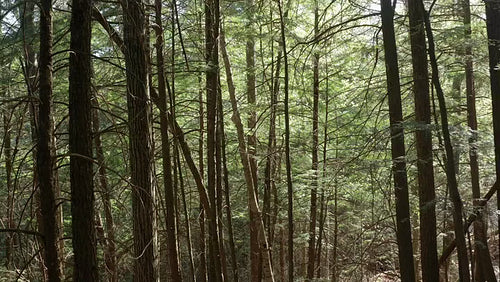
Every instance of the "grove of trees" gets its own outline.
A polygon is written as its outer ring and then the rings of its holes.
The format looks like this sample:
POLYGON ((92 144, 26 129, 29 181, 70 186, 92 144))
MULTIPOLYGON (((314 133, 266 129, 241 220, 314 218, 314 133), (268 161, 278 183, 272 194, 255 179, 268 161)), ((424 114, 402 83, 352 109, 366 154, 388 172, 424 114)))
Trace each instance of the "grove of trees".
POLYGON ((462 281, 491 282, 500 279, 500 90, 500 0, 379 0, 268 0, 2 0, 0 10, 0 281, 133 281, 142 282, 165 281, 221 282, 226 281, 462 281))

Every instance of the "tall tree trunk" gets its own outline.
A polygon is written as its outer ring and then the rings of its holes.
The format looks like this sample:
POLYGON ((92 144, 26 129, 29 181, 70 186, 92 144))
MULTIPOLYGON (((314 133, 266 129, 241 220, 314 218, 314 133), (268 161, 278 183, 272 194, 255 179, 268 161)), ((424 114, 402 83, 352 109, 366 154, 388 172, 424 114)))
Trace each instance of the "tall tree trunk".
MULTIPOLYGON (((257 198, 255 191, 256 191, 255 187, 257 184, 253 182, 246 141, 242 123, 236 99, 236 91, 232 77, 231 66, 225 46, 226 45, 223 32, 220 36, 220 46, 226 72, 226 79, 228 84, 228 88, 230 96, 232 111, 232 120, 235 125, 237 131, 238 145, 239 151, 244 173, 245 182, 247 187, 247 191, 249 199, 249 211, 257 216, 254 219, 258 225, 258 238, 260 246, 262 249, 263 269, 265 277, 269 277, 269 281, 274 282, 274 277, 272 267, 269 247, 266 235, 266 230, 263 221, 257 198)), ((259 278, 252 275, 251 279, 254 281, 259 278)))
MULTIPOLYGON (((464 15, 463 22, 465 30, 465 39, 467 40, 465 44, 465 75, 467 103, 467 123, 470 129, 469 147, 470 170, 473 201, 476 210, 480 210, 479 201, 481 200, 480 181, 477 146, 477 130, 476 97, 474 83, 473 55, 471 37, 471 13, 469 0, 462 1, 464 15)), ((487 277, 494 278, 495 274, 493 269, 488 245, 484 220, 480 215, 474 222, 474 248, 475 274, 474 281, 479 282, 485 281, 487 277)))
POLYGON ((432 146, 432 136, 430 128, 430 122, 431 122, 427 59, 423 9, 421 0, 408 0, 410 31, 410 36, 414 84, 413 89, 415 98, 416 134, 417 159, 419 198, 421 246, 422 276, 424 282, 439 281, 439 272, 437 260, 436 220, 435 209, 435 193, 433 167, 432 146))
POLYGON ((294 229, 293 210, 293 192, 292 179, 290 155, 290 135, 289 112, 289 85, 288 62, 288 56, 286 47, 285 26, 285 19, 286 17, 283 12, 283 8, 281 3, 278 4, 280 18, 281 38, 284 60, 284 95, 285 93, 284 101, 285 123, 285 157, 287 180, 287 188, 288 206, 287 210, 288 214, 288 281, 292 282, 294 277, 294 261, 293 238, 294 229))
MULTIPOLYGON (((497 182, 500 178, 500 70, 498 66, 500 62, 500 0, 491 0, 485 1, 486 9, 487 33, 488 39, 489 61, 490 79, 492 103, 493 125, 495 152, 495 167, 497 182)), ((500 209, 500 194, 497 190, 497 210, 500 209)), ((499 233, 499 238, 497 247, 500 252, 500 232, 499 233)), ((498 217, 498 230, 500 231, 500 217, 498 217)))
MULTIPOLYGON (((316 240, 317 203, 318 170, 318 118, 319 96, 319 53, 316 52, 313 56, 313 102, 312 135, 312 178, 310 200, 310 214, 308 250, 307 273, 307 279, 311 281, 314 277, 316 254, 315 256, 316 240)), ((319 31, 319 22, 318 1, 314 0, 314 33, 316 38, 319 31)), ((314 43, 317 45, 318 41, 314 43)))
POLYGON ((457 249, 459 264, 459 272, 460 280, 465 282, 470 281, 469 265, 462 213, 463 213, 463 205, 460 197, 456 175, 455 159, 450 137, 448 121, 448 117, 443 90, 442 90, 439 79, 439 72, 437 64, 437 59, 435 53, 435 46, 428 13, 424 10, 423 2, 421 2, 420 6, 425 19, 425 25, 429 46, 428 50, 432 69, 432 81, 435 87, 441 114, 441 123, 446 155, 446 172, 448 185, 450 193, 450 198, 454 207, 453 215, 454 223, 455 236, 457 244, 457 249))
POLYGON ((95 151, 96 158, 98 166, 98 183, 99 183, 104 210, 106 239, 105 242, 104 259, 106 267, 106 272, 108 273, 108 277, 107 281, 112 282, 118 282, 118 272, 116 248, 116 243, 114 227, 114 220, 112 212, 111 195, 111 191, 107 179, 107 173, 103 147, 102 145, 98 110, 99 106, 97 101, 97 97, 94 96, 93 124, 93 128, 95 151))
POLYGON ((384 48, 389 109, 390 121, 392 166, 394 182, 394 190, 396 198, 396 234, 398 245, 398 254, 401 276, 403 281, 415 281, 415 272, 413 260, 413 253, 411 233, 411 226, 408 187, 406 168, 406 155, 404 139, 404 132, 399 71, 393 18, 395 13, 390 0, 381 0, 382 25, 384 44, 384 48))
POLYGON ((124 34, 125 56, 127 75, 127 103, 128 113, 129 143, 132 197, 134 248, 134 281, 156 281, 155 258, 153 244, 153 204, 152 169, 150 117, 146 52, 145 23, 144 6, 142 1, 122 0, 124 19, 124 34))
POLYGON ((232 216, 230 196, 229 176, 228 171, 227 165, 226 148, 226 141, 224 127, 224 121, 222 107, 222 98, 220 95, 218 101, 220 111, 218 112, 219 118, 219 133, 221 136, 221 146, 222 162, 223 170, 224 192, 225 208, 227 220, 227 224, 228 240, 231 262, 232 273, 233 277, 232 281, 238 282, 239 280, 238 261, 237 263, 236 251, 232 221, 232 216))
MULTIPOLYGON (((205 282, 207 278, 206 275, 207 271, 206 258, 206 252, 205 229, 205 213, 202 205, 200 202, 199 227, 200 225, 199 256, 199 265, 198 270, 197 281, 205 282)), ((202 80, 201 75, 198 77, 199 87, 199 132, 198 155, 199 159, 198 160, 199 172, 203 180, 204 178, 204 132, 205 128, 204 121, 204 108, 203 97, 202 80)))
POLYGON ((219 4, 218 0, 209 0, 205 2, 205 34, 206 62, 208 66, 206 73, 206 92, 207 116, 207 189, 210 205, 212 208, 212 212, 208 218, 209 234, 209 255, 208 276, 210 281, 223 281, 221 265, 219 240, 217 224, 216 199, 216 161, 215 157, 216 141, 216 108, 218 92, 218 64, 219 66, 218 53, 219 15, 219 4))
MULTIPOLYGON (((255 52, 254 29, 254 0, 246 0, 246 7, 247 21, 248 23, 246 27, 247 32, 246 49, 246 88, 247 100, 250 110, 248 120, 248 127, 249 131, 247 138, 248 154, 253 181, 253 183, 258 183, 258 178, 256 152, 257 141, 255 132, 257 119, 255 110, 256 100, 256 88, 255 65, 255 52)), ((258 224, 255 213, 250 212, 250 269, 252 281, 262 281, 262 261, 261 252, 258 241, 258 224)), ((258 191, 256 188, 255 193, 258 198, 258 191)))
POLYGON ((74 257, 73 281, 98 281, 98 272, 96 242, 96 232, 94 224, 94 193, 92 147, 92 139, 91 66, 91 0, 72 0, 71 33, 69 72, 69 136, 70 164, 71 199, 72 225, 72 237, 74 257))
POLYGON ((162 9, 160 0, 155 0, 156 45, 157 72, 158 80, 158 91, 159 105, 161 113, 160 119, 162 158, 163 182, 165 193, 166 216, 167 246, 169 272, 170 281, 178 281, 182 280, 180 272, 177 246, 176 215, 174 207, 174 188, 172 180, 172 170, 169 135, 168 132, 169 122, 166 115, 167 107, 167 99, 166 78, 164 72, 163 41, 162 9))
POLYGON ((39 97, 38 130, 37 163, 36 167, 38 172, 41 204, 41 211, 43 224, 45 265, 47 267, 48 281, 53 282, 61 281, 62 274, 59 253, 59 232, 60 227, 57 218, 57 207, 55 193, 56 188, 55 165, 55 153, 53 117, 52 72, 52 0, 42 0, 40 8, 40 30, 39 89, 40 93, 39 97))

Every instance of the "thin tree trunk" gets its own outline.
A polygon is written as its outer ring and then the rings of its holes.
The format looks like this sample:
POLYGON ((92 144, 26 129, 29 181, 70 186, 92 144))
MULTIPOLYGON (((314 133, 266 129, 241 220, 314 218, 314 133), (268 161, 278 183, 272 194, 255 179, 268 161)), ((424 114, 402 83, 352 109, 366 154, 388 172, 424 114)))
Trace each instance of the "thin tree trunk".
POLYGON ((109 282, 118 282, 117 256, 116 251, 116 243, 114 227, 114 221, 112 212, 111 197, 111 191, 108 184, 106 166, 103 147, 102 145, 98 110, 99 106, 97 101, 97 97, 94 97, 93 130, 94 137, 95 153, 98 166, 98 178, 104 210, 106 239, 105 244, 104 259, 109 282))
POLYGON ((431 27, 429 17, 425 10, 422 2, 421 1, 420 6, 425 19, 425 25, 429 46, 428 50, 432 69, 432 80, 436 90, 441 114, 441 122, 444 142, 446 155, 446 172, 448 184, 449 185, 450 197, 454 207, 453 215, 454 223, 455 237, 457 241, 457 248, 459 264, 459 271, 460 281, 466 282, 470 281, 469 264, 467 253, 467 247, 465 237, 463 219, 462 215, 463 205, 460 197, 456 175, 455 159, 450 137, 448 121, 447 110, 443 91, 440 84, 434 41, 431 27))
MULTIPOLYGON (((476 97, 474 83, 474 77, 473 58, 471 37, 472 33, 471 28, 471 13, 469 0, 462 1, 464 16, 463 20, 465 31, 465 36, 466 40, 465 47, 465 75, 466 85, 467 107, 467 117, 468 125, 471 130, 469 140, 469 153, 472 193, 475 209, 481 209, 476 201, 480 201, 481 196, 480 185, 480 180, 477 147, 477 118, 475 101, 476 97)), ((476 267, 474 281, 479 282, 485 281, 487 276, 490 279, 495 277, 488 246, 485 226, 483 217, 478 217, 474 223, 474 250, 475 255, 474 259, 476 267)))
POLYGON ((422 1, 418 0, 408 0, 409 13, 410 35, 414 85, 413 89, 415 97, 416 133, 417 161, 419 196, 420 225, 422 280, 426 282, 433 282, 439 280, 439 272, 437 260, 436 220, 435 209, 435 194, 432 151, 432 136, 430 128, 430 105, 427 56, 422 1))
POLYGON ((128 115, 130 162, 132 193, 133 227, 134 243, 134 281, 156 281, 155 258, 153 244, 153 216, 152 161, 151 150, 152 144, 150 128, 150 109, 149 104, 147 64, 146 56, 145 19, 143 1, 136 1, 124 0, 122 4, 124 17, 124 35, 125 57, 127 73, 127 99, 128 115))
MULTIPOLYGON (((174 188, 172 180, 172 168, 169 136, 168 132, 169 122, 166 115, 161 113, 160 120, 162 156, 163 182, 165 192, 167 247, 168 263, 169 269, 168 273, 171 281, 178 281, 182 280, 179 265, 177 243, 176 220, 176 215, 174 205, 174 188)), ((155 16, 156 50, 158 85, 158 93, 160 112, 165 113, 167 110, 167 99, 166 78, 164 72, 163 41, 162 8, 162 1, 155 0, 155 16)))
MULTIPOLYGON (((308 250, 307 273, 307 279, 311 281, 314 277, 316 254, 315 256, 316 240, 317 203, 318 172, 318 125, 319 89, 319 53, 316 52, 313 56, 313 103, 312 136, 312 179, 310 197, 310 214, 308 250)), ((314 33, 316 38, 319 31, 319 20, 318 1, 314 0, 314 33)), ((319 42, 315 42, 315 45, 319 42)))
MULTIPOLYGON (((223 32, 220 33, 220 46, 226 72, 226 76, 233 114, 232 115, 232 120, 235 125, 237 132, 239 151, 244 173, 245 181, 247 188, 250 214, 252 212, 255 216, 253 219, 257 222, 249 224, 254 224, 258 225, 259 243, 262 249, 263 269, 265 277, 269 277, 269 281, 273 282, 274 278, 271 261, 270 251, 267 239, 265 226, 264 226, 261 213, 257 199, 255 186, 258 185, 252 181, 253 179, 251 171, 243 126, 237 104, 235 87, 233 82, 230 62, 227 53, 225 46, 226 45, 223 32)), ((252 274, 252 279, 256 278, 252 274)))
POLYGON ((228 173, 226 153, 226 141, 224 129, 224 123, 222 107, 222 100, 219 96, 219 107, 221 110, 219 113, 220 125, 221 143, 223 172, 224 190, 225 207, 227 220, 227 228, 231 261, 232 273, 233 277, 232 281, 237 282, 239 281, 239 277, 238 264, 236 255, 236 251, 232 221, 232 216, 230 196, 229 174, 228 173))
POLYGON ((218 56, 218 45, 217 40, 219 32, 219 4, 218 0, 209 0, 205 2, 205 47, 207 68, 206 73, 206 92, 207 114, 207 189, 210 205, 213 210, 208 218, 209 236, 209 253, 208 276, 210 281, 223 281, 220 256, 220 250, 217 224, 216 199, 216 162, 215 158, 216 140, 216 108, 218 92, 218 67, 219 63, 218 56))
POLYGON ((394 182, 394 190, 396 198, 396 234, 398 245, 398 256, 402 281, 415 281, 415 272, 413 260, 413 253, 411 233, 411 226, 408 187, 408 183, 406 171, 406 155, 404 139, 404 133, 403 118, 401 102, 401 94, 397 53, 393 19, 394 15, 394 11, 390 0, 381 0, 382 26, 384 41, 384 46, 387 86, 389 105, 389 110, 391 129, 391 140, 392 166, 394 182))
POLYGON ((71 33, 69 72, 69 136, 70 164, 71 199, 72 225, 72 236, 74 259, 73 281, 98 281, 98 272, 96 242, 96 230, 94 224, 94 202, 95 198, 94 193, 92 149, 92 132, 91 55, 91 9, 92 5, 91 0, 72 0, 71 33))

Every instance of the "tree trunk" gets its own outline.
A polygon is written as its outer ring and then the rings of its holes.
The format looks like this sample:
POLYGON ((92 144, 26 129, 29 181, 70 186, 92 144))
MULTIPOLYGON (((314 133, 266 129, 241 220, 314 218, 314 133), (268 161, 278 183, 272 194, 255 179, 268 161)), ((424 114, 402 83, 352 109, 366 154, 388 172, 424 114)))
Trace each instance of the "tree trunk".
POLYGON ((134 281, 156 281, 155 259, 153 244, 153 215, 152 162, 149 100, 146 52, 145 23, 144 6, 142 1, 136 1, 122 0, 124 19, 124 36, 125 58, 127 73, 127 103, 128 113, 129 143, 132 197, 134 250, 134 281))
POLYGON ((62 274, 61 269, 58 245, 59 237, 59 223, 57 219, 57 207, 55 195, 56 185, 55 168, 55 153, 53 117, 52 76, 52 0, 42 0, 40 8, 40 30, 39 89, 40 93, 39 98, 38 126, 37 167, 39 179, 39 184, 41 204, 41 211, 43 224, 45 266, 47 267, 48 281, 53 282, 61 281, 62 274))
POLYGON ((117 256, 116 251, 116 243, 114 227, 114 221, 112 212, 111 195, 111 191, 108 184, 107 177, 107 173, 104 152, 102 145, 98 110, 99 106, 97 101, 97 97, 94 96, 93 127, 95 153, 98 166, 98 178, 104 210, 106 235, 105 242, 104 259, 109 282, 118 282, 117 256))
MULTIPOLYGON (((477 130, 476 97, 474 83, 474 77, 473 58, 471 36, 471 13, 469 0, 462 1, 464 16, 463 20, 465 31, 465 39, 467 40, 465 44, 465 75, 466 85, 467 107, 467 123, 470 129, 469 146, 469 153, 472 193, 475 209, 480 209, 476 202, 481 198, 479 169, 477 147, 477 130)), ((474 281, 479 282, 485 281, 485 277, 495 278, 495 276, 490 256, 487 240, 485 225, 483 217, 478 217, 474 223, 474 250, 475 255, 474 259, 476 267, 474 281)))
POLYGON ((96 242, 96 235, 94 223, 94 187, 93 176, 92 143, 91 62, 91 0, 72 0, 71 33, 69 72, 69 136, 70 164, 71 199, 72 225, 72 237, 74 257, 74 266, 73 277, 74 281, 98 281, 98 272, 96 242))
MULTIPOLYGON (((486 9, 487 33, 488 39, 489 61, 490 80, 492 103, 493 127, 495 151, 495 160, 496 174, 497 182, 500 178, 500 70, 498 66, 500 62, 500 0, 489 0, 485 1, 486 9)), ((497 192, 497 210, 500 210, 500 193, 497 192)), ((497 247, 500 252, 500 232, 499 233, 499 238, 497 247)), ((500 231, 500 217, 498 217, 498 230, 500 231)))
POLYGON ((416 134, 417 159, 419 198, 421 246, 422 280, 426 282, 439 281, 439 271, 437 261, 436 223, 435 206, 435 195, 432 150, 432 136, 430 126, 430 104, 426 47, 422 1, 418 0, 408 0, 410 31, 410 36, 414 84, 413 89, 415 98, 416 134))
POLYGON ((454 223, 455 236, 457 243, 457 249, 459 264, 459 272, 460 280, 465 282, 470 281, 469 265, 462 213, 463 207, 458 188, 456 173, 455 159, 450 137, 447 110, 443 91, 440 84, 436 55, 435 57, 435 46, 432 31, 430 24, 429 16, 425 10, 422 2, 421 1, 420 6, 425 19, 425 25, 429 46, 428 50, 432 69, 432 80, 435 87, 438 98, 439 106, 441 114, 441 122, 444 142, 446 155, 446 173, 450 194, 450 198, 454 207, 453 215, 454 223))
MULTIPOLYGON (((163 182, 165 193, 166 217, 167 248, 169 272, 170 281, 178 281, 183 280, 180 273, 177 244, 176 219, 176 214, 174 208, 174 188, 172 180, 172 169, 170 149, 170 142, 168 132, 169 122, 165 114, 161 114, 160 119, 161 141, 162 155, 163 182)), ((162 9, 160 0, 155 0, 155 4, 156 44, 155 42, 156 49, 159 105, 161 113, 167 112, 167 99, 166 78, 164 72, 163 41, 162 9)))
MULTIPOLYGON (((315 53, 313 56, 313 103, 312 136, 312 178, 310 200, 310 216, 308 250, 307 273, 307 279, 311 281, 314 277, 316 254, 315 256, 316 240, 317 203, 318 170, 318 118, 319 96, 319 53, 315 53)), ((316 38, 319 31, 319 22, 318 1, 314 0, 314 33, 316 38)))
POLYGON ((413 260, 413 253, 411 233, 411 226, 408 187, 408 183, 406 171, 406 155, 404 139, 404 132, 399 71, 393 18, 395 13, 390 0, 381 0, 382 24, 384 47, 387 85, 390 121, 392 166, 394 182, 394 189, 396 200, 396 234, 398 245, 398 254, 401 276, 403 281, 415 281, 415 272, 413 260))
MULTIPOLYGON (((239 153, 243 168, 245 181, 247 188, 249 207, 250 212, 257 216, 253 218, 257 223, 249 223, 258 225, 258 241, 260 245, 263 263, 263 269, 265 277, 269 277, 269 281, 273 282, 274 278, 271 261, 269 245, 267 240, 265 226, 264 226, 261 213, 257 199, 255 186, 257 185, 253 180, 246 143, 243 126, 237 104, 236 95, 236 91, 232 77, 232 73, 229 58, 225 46, 226 45, 223 32, 220 36, 220 42, 221 52, 224 60, 224 64, 226 72, 226 78, 228 85, 232 109, 232 120, 235 125, 237 132, 239 153)), ((252 275, 252 279, 259 278, 252 275)))
POLYGON ((216 138, 216 108, 218 92, 218 67, 219 63, 218 56, 218 45, 217 40, 219 32, 219 4, 218 0, 209 0, 205 2, 205 45, 207 69, 206 72, 206 92, 207 114, 207 191, 212 212, 208 217, 209 235, 209 253, 208 276, 210 281, 223 281, 218 236, 216 204, 216 162, 215 158, 216 138))

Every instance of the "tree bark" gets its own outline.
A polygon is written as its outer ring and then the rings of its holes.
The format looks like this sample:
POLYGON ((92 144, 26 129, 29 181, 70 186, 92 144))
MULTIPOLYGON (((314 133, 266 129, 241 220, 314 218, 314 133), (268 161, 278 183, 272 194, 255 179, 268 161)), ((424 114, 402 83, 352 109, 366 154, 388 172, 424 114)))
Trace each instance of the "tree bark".
POLYGON ((411 233, 411 225, 407 175, 406 170, 406 153, 404 139, 404 132, 400 82, 398 61, 393 19, 394 15, 394 9, 391 4, 391 0, 381 0, 381 10, 385 60, 390 122, 391 142, 392 167, 394 183, 394 191, 396 199, 396 234, 398 245, 398 256, 402 281, 415 281, 415 272, 413 258, 413 251, 411 233))
MULTIPOLYGON (((161 140, 162 158, 163 182, 165 193, 167 244, 167 248, 169 271, 170 281, 178 281, 182 280, 179 265, 177 243, 176 220, 176 214, 174 208, 174 188, 172 180, 172 170, 169 135, 168 132, 169 122, 165 114, 160 114, 160 121, 161 140)), ((155 0, 155 22, 156 42, 155 44, 156 50, 158 85, 158 93, 160 112, 165 113, 167 110, 167 99, 166 78, 164 72, 163 41, 162 6, 162 0, 155 0)))
POLYGON ((205 47, 207 68, 206 73, 206 92, 207 114, 207 187, 207 191, 212 212, 208 217, 209 235, 209 253, 208 276, 210 281, 223 281, 221 265, 220 250, 217 223, 218 222, 216 208, 216 161, 215 157, 216 141, 216 108, 218 92, 218 68, 219 64, 218 55, 218 45, 217 41, 219 32, 219 4, 218 0, 207 0, 205 3, 205 47))
MULTIPOLYGON (((500 0, 485 0, 488 43, 489 57, 489 64, 490 80, 492 103, 493 127, 495 151, 495 169, 497 181, 500 179, 500 70, 498 66, 500 62, 500 0)), ((497 190, 497 210, 500 209, 500 194, 497 190)), ((499 239, 497 248, 500 252, 500 232, 499 233, 499 239)), ((500 231, 500 217, 498 217, 498 230, 500 231)))
POLYGON ((417 161, 419 198, 421 246, 422 276, 422 280, 428 282, 439 280, 439 270, 437 264, 436 218, 435 209, 435 194, 432 149, 432 136, 430 126, 431 119, 428 74, 428 69, 422 0, 408 0, 409 13, 410 35, 414 85, 413 89, 415 97, 416 133, 417 161))
POLYGON ((69 72, 69 136, 70 164, 71 199, 72 225, 72 237, 74 257, 73 281, 98 281, 98 272, 96 242, 96 230, 94 224, 94 193, 92 147, 92 141, 91 64, 91 0, 72 0, 71 33, 69 72))
POLYGON ((52 31, 52 0, 42 0, 40 8, 40 30, 39 89, 40 93, 39 98, 38 127, 37 168, 39 179, 39 184, 41 204, 41 210, 43 225, 45 266, 47 267, 48 281, 53 282, 61 281, 62 275, 60 261, 58 244, 60 227, 57 218, 57 205, 55 195, 56 186, 55 167, 55 153, 53 117, 52 74, 52 44, 53 40, 52 31))
POLYGON ((152 162, 150 122, 150 113, 148 87, 147 55, 145 44, 146 40, 144 6, 142 1, 122 0, 124 19, 124 35, 125 57, 127 76, 127 105, 128 111, 129 145, 132 198, 134 250, 134 281, 156 281, 155 258, 153 244, 153 211, 152 162))
POLYGON ((459 272, 460 280, 465 282, 470 281, 469 265, 462 213, 463 209, 463 205, 460 197, 456 175, 455 159, 449 131, 448 118, 444 95, 439 79, 439 72, 437 64, 437 60, 435 54, 435 46, 429 16, 425 10, 422 1, 421 5, 423 15, 424 13, 426 31, 429 45, 428 51, 432 68, 432 80, 436 90, 441 114, 441 123, 446 155, 446 172, 451 201, 452 201, 454 208, 453 214, 455 235, 457 243, 457 248, 459 264, 459 272))

